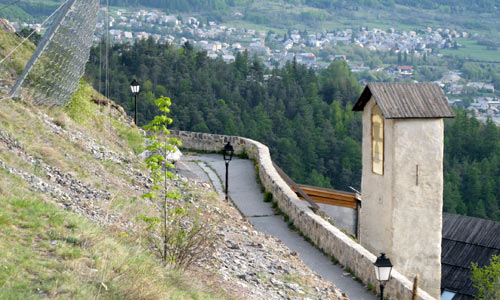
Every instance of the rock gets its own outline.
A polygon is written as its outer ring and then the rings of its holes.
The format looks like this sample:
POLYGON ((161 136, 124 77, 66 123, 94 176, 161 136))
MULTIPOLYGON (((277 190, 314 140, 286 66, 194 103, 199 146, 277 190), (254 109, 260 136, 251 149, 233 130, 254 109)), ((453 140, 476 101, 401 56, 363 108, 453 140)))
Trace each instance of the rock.
POLYGON ((0 27, 9 32, 14 33, 16 32, 16 30, 14 26, 6 19, 2 18, 0 18, 0 27))
POLYGON ((238 278, 246 281, 246 275, 245 274, 244 274, 237 275, 238 278))
MULTIPOLYGON (((181 151, 179 150, 177 146, 174 146, 175 150, 175 151, 167 153, 166 159, 170 162, 174 163, 181 159, 182 155, 183 155, 181 151)), ((144 160, 149 157, 153 154, 151 151, 147 150, 138 155, 140 158, 144 160)))

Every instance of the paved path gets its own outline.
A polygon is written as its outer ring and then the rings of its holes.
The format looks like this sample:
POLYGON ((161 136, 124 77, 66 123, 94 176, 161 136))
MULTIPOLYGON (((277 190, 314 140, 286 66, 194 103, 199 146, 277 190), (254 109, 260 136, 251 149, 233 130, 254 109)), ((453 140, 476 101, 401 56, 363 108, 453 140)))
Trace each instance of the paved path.
MULTIPOLYGON (((325 279, 333 283, 353 300, 376 300, 375 296, 366 290, 362 285, 357 282, 339 266, 334 264, 324 255, 313 246, 302 238, 299 234, 290 230, 281 216, 274 215, 274 211, 270 204, 263 201, 264 195, 256 181, 255 169, 252 161, 238 158, 233 158, 229 165, 229 195, 243 215, 260 231, 274 236, 280 239, 292 250, 298 252, 303 262, 325 279)), ((205 181, 211 181, 218 192, 223 196, 223 183, 225 179, 225 165, 221 156, 213 154, 202 154, 204 155, 184 156, 177 164, 178 172, 185 176, 205 181)))

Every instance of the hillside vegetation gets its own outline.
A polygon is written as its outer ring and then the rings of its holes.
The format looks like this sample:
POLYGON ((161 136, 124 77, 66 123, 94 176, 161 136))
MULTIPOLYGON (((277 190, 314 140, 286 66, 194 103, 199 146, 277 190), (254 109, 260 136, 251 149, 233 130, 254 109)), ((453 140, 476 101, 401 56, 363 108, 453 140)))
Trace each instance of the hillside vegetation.
MULTIPOLYGON (((142 40, 133 45, 115 45, 112 50, 110 62, 111 94, 128 111, 133 111, 132 100, 128 85, 132 77, 136 76, 142 84, 142 91, 138 98, 139 124, 146 124, 155 113, 153 99, 166 94, 174 99, 173 113, 177 129, 243 136, 258 140, 269 146, 275 162, 298 183, 349 190, 349 185, 359 189, 361 177, 361 125, 360 114, 355 114, 350 110, 362 89, 344 62, 336 62, 318 73, 301 65, 291 62, 282 69, 264 70, 258 61, 245 55, 238 55, 234 63, 227 64, 220 60, 209 60, 204 52, 197 52, 187 45, 179 49, 172 46, 157 44, 151 40, 142 40)), ((445 180, 444 205, 445 211, 495 220, 500 219, 500 159, 500 129, 491 122, 484 124, 459 109, 456 119, 446 121, 445 134, 445 180)), ((93 48, 87 70, 87 79, 98 87, 99 49, 93 48)))
POLYGON ((163 267, 142 240, 136 218, 139 213, 155 214, 155 207, 140 198, 141 190, 147 181, 136 173, 144 170, 143 163, 136 159, 133 151, 141 151, 142 135, 125 122, 124 116, 108 107, 98 107, 90 98, 98 95, 88 86, 83 84, 68 108, 53 108, 33 107, 28 104, 11 100, 0 101, 0 265, 0 299, 26 299, 34 296, 58 299, 151 299, 176 298, 216 299, 218 293, 201 281, 193 280, 189 274, 177 272, 163 267))
MULTIPOLYGON (((160 217, 160 211, 155 203, 140 196, 151 186, 143 164, 134 153, 142 151, 142 136, 121 113, 104 106, 100 107, 91 101, 92 94, 96 95, 89 86, 82 84, 82 88, 75 94, 71 105, 66 108, 52 108, 36 107, 14 100, 0 100, 0 269, 0 299, 27 299, 37 297, 56 299, 278 299, 283 295, 291 297, 306 296, 311 299, 345 299, 332 283, 323 281, 300 261, 298 255, 286 247, 281 241, 256 231, 236 210, 221 199, 207 183, 196 183, 181 177, 170 181, 169 185, 179 191, 178 205, 190 208, 204 220, 215 217, 219 220, 213 232, 217 237, 213 248, 188 265, 187 270, 179 271, 164 265, 150 241, 142 216, 160 217)), ((178 229, 181 234, 184 227, 178 229)))
POLYGON ((40 0, 32 1, 34 0, 22 1, 0 0, 0 18, 7 18, 10 20, 18 20, 28 22, 40 21, 54 12, 60 5, 62 1, 58 0, 40 0))
MULTIPOLYGON (((222 22, 232 25, 254 28, 258 27, 278 31, 287 30, 291 28, 302 30, 326 30, 352 28, 363 26, 375 27, 385 29, 392 27, 408 30, 428 27, 449 27, 459 30, 471 30, 479 32, 490 32, 494 35, 500 28, 498 13, 500 5, 499 0, 488 0, 460 1, 442 0, 435 1, 425 0, 356 0, 352 1, 326 0, 211 0, 204 1, 197 0, 110 0, 109 5, 127 8, 145 7, 156 8, 171 13, 187 13, 199 16, 202 22, 215 21, 222 22), (241 18, 235 16, 237 12, 242 14, 241 18)), ((0 10, 0 17, 21 21, 41 21, 60 5, 61 0, 24 0, 11 5, 13 1, 0 0, 6 7, 0 10)))
MULTIPOLYGON (((54 299, 212 299, 231 298, 200 276, 193 277, 189 272, 179 272, 162 266, 155 255, 148 249, 140 230, 141 226, 136 219, 139 213, 156 214, 156 208, 140 197, 148 183, 145 165, 136 156, 144 147, 144 137, 118 107, 102 97, 83 81, 68 107, 35 107, 25 102, 5 98, 5 90, 0 90, 0 284, 0 299, 27 299, 35 297, 48 297, 54 299)), ((34 48, 29 42, 1 66, 0 80, 5 84, 10 84, 26 62, 34 48)), ((19 39, 0 29, 1 57, 16 45, 19 39)), ((213 194, 204 190, 205 201, 213 201, 213 194)), ((198 193, 196 186, 186 186, 194 196, 198 193)))
MULTIPOLYGON (((0 78, 4 81, 8 81, 12 83, 14 81, 18 74, 22 73, 24 66, 29 59, 31 55, 35 50, 35 46, 31 43, 26 43, 11 55, 0 67, 0 78)), ((21 38, 2 29, 0 29, 0 56, 2 59, 8 55, 22 40, 21 38)))

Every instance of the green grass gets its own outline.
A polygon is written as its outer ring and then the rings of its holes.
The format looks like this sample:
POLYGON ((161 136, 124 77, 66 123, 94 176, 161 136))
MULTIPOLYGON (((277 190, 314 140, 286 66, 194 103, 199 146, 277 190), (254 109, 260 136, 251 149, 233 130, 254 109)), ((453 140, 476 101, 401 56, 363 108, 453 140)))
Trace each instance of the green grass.
POLYGON ((161 266, 155 257, 137 243, 137 237, 127 233, 110 231, 97 227, 82 217, 46 202, 25 187, 23 181, 0 169, 0 264, 0 299, 24 299, 42 297, 56 299, 218 299, 215 293, 188 274, 169 270, 161 266))
POLYGON ((145 142, 144 137, 139 131, 116 120, 111 123, 118 133, 119 137, 123 140, 127 142, 129 147, 133 150, 135 154, 141 154, 145 149, 145 142))
MULTIPOLYGON (((0 68, 0 75, 7 77, 9 73, 5 70, 13 70, 16 74, 20 74, 24 70, 24 66, 31 56, 35 48, 35 47, 28 39, 24 44, 15 51, 7 60, 3 62, 0 68)), ((22 39, 9 32, 7 32, 1 28, 0 33, 0 60, 6 57, 22 40, 22 39)))
POLYGON ((445 49, 441 50, 442 55, 456 56, 473 60, 493 62, 500 62, 500 51, 487 49, 487 47, 483 45, 479 45, 476 40, 464 39, 457 39, 458 43, 464 46, 457 49, 445 49))
POLYGON ((92 118, 96 113, 97 107, 91 103, 90 99, 95 92, 90 85, 86 84, 82 79, 80 82, 79 89, 73 94, 71 102, 64 108, 65 111, 68 116, 77 123, 81 125, 88 125, 92 118))
MULTIPOLYGON (((33 192, 27 187, 25 182, 0 168, 0 299, 29 299, 44 297, 56 299, 226 299, 231 297, 212 284, 211 273, 197 270, 195 274, 174 271, 164 267, 145 245, 145 237, 131 232, 121 232, 116 227, 107 229, 95 225, 83 217, 64 210, 54 203, 49 195, 33 192)), ((95 159, 80 141, 69 139, 67 135, 82 132, 83 140, 87 136, 95 141, 99 147, 107 147, 131 161, 131 165, 139 170, 145 170, 145 164, 136 159, 134 154, 142 151, 143 139, 136 127, 128 125, 117 110, 101 109, 91 99, 99 94, 83 82, 68 107, 43 107, 9 99, 0 101, 0 129, 19 142, 22 148, 39 162, 33 164, 22 155, 18 155, 0 143, 0 160, 12 167, 46 179, 41 163, 46 163, 76 177, 96 189, 105 189, 111 193, 111 200, 97 199, 94 204, 111 213, 120 214, 124 220, 133 220, 136 215, 156 212, 156 208, 140 197, 141 191, 134 190, 131 183, 134 179, 125 170, 129 168, 129 164, 95 159), (61 133, 49 126, 42 115, 48 115, 48 120, 66 131, 61 133)), ((35 48, 29 45, 21 47, 14 57, 0 67, 0 78, 9 79, 7 73, 19 72, 35 48)), ((0 30, 0 58, 20 40, 0 30)))
MULTIPOLYGON (((112 199, 123 199, 123 205, 119 205, 122 216, 130 218, 146 207, 141 199, 135 205, 125 199, 140 198, 141 191, 133 190, 131 184, 136 179, 125 172, 129 165, 108 160, 97 161, 84 145, 85 141, 76 141, 69 139, 66 134, 57 134, 50 129, 39 116, 39 112, 47 115, 53 119, 53 123, 70 132, 80 131, 92 139, 100 146, 106 147, 120 154, 131 161, 130 165, 139 170, 145 170, 145 164, 134 158, 133 152, 139 152, 142 145, 139 131, 134 127, 120 121, 116 113, 110 114, 106 108, 102 113, 98 107, 84 91, 95 93, 87 84, 81 84, 79 94, 74 99, 83 103, 67 107, 40 107, 12 100, 0 101, 0 129, 5 131, 21 143, 25 150, 39 161, 48 164, 74 176, 95 188, 109 191, 112 195, 112 199), (78 116, 78 107, 83 107, 83 111, 87 111, 87 117, 78 116), (75 114, 75 119, 71 118, 71 114, 75 114)), ((36 175, 43 178, 45 175, 42 169, 7 150, 0 146, 0 159, 6 162, 11 166, 36 175)), ((97 203, 105 208, 114 209, 113 203, 97 203)))

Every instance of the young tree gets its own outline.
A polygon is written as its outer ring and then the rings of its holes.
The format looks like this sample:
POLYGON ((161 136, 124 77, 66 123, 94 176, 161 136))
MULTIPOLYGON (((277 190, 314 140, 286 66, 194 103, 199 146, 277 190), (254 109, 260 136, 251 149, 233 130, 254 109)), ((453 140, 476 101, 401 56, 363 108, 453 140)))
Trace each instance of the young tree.
POLYGON ((478 290, 478 294, 475 296, 477 299, 488 300, 496 300, 500 299, 500 255, 493 255, 490 260, 490 265, 487 265, 482 268, 479 268, 477 263, 472 263, 472 279, 474 287, 478 290))
POLYGON ((153 154, 146 159, 146 163, 150 171, 150 176, 153 183, 149 192, 144 194, 143 197, 149 199, 156 204, 157 193, 162 196, 160 201, 161 217, 141 215, 141 219, 147 223, 148 238, 153 249, 157 250, 164 263, 172 266, 177 269, 186 269, 192 262, 205 256, 206 252, 212 247, 216 237, 213 231, 214 225, 210 220, 203 220, 199 209, 194 210, 187 204, 181 202, 181 193, 176 189, 171 187, 169 180, 176 179, 176 175, 170 171, 174 167, 172 163, 168 161, 167 156, 176 151, 176 146, 181 146, 181 141, 176 138, 169 137, 170 133, 168 126, 174 121, 167 116, 170 112, 171 100, 167 97, 160 97, 155 101, 161 114, 157 116, 144 128, 152 133, 151 138, 151 144, 146 148, 153 154))
MULTIPOLYGON (((150 171, 150 176, 153 182, 153 186, 149 192, 142 196, 152 200, 156 198, 158 192, 162 190, 163 196, 162 214, 163 236, 162 259, 167 260, 168 239, 167 235, 168 211, 168 199, 179 199, 180 195, 175 191, 170 191, 167 179, 174 179, 175 175, 169 170, 175 166, 167 160, 167 155, 176 151, 175 146, 181 146, 181 141, 175 138, 169 138, 170 132, 167 127, 174 121, 166 115, 170 112, 171 99, 167 97, 160 97, 155 102, 162 114, 155 116, 151 123, 145 126, 145 129, 153 133, 150 138, 152 142, 146 149, 153 154, 146 159, 146 163, 150 171)), ((151 229, 161 221, 159 219, 143 217, 144 220, 149 223, 148 229, 151 229)))

